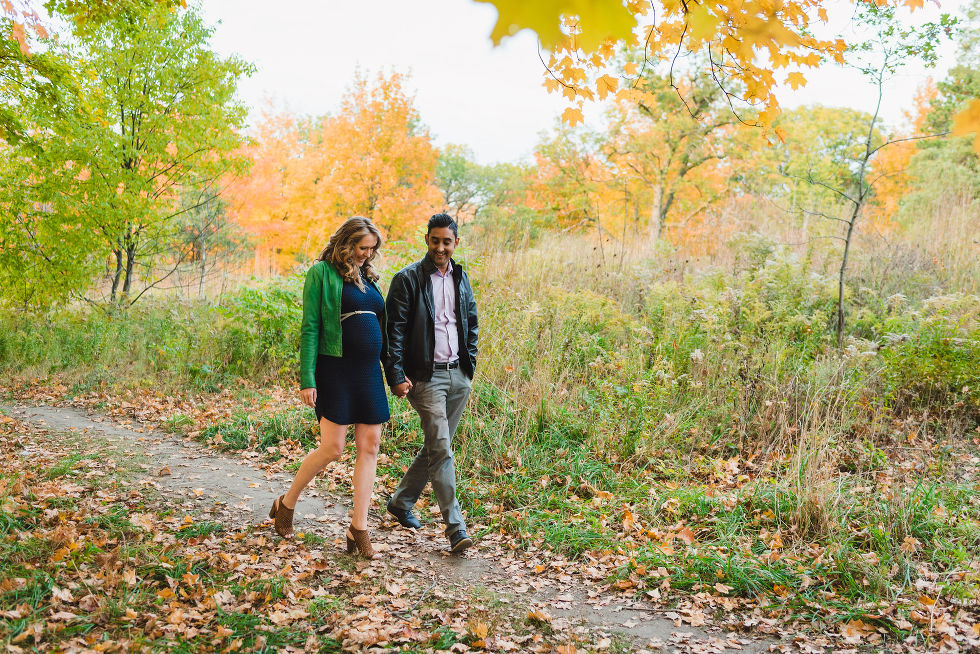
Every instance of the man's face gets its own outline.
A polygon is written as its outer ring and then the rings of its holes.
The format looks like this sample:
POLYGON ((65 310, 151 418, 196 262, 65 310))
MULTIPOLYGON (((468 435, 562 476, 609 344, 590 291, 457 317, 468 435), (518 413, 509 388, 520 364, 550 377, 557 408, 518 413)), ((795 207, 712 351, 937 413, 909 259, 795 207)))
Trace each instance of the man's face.
POLYGON ((428 253, 438 268, 445 268, 448 264, 459 241, 452 231, 449 227, 435 227, 430 230, 426 237, 426 241, 428 248, 428 253))

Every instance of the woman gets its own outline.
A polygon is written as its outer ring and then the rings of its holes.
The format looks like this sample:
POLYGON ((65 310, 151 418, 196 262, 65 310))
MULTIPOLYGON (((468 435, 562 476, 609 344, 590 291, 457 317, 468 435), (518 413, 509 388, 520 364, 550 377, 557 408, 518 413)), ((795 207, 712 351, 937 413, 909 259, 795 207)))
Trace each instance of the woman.
POLYGON ((284 537, 291 537, 293 511, 302 489, 323 469, 342 454, 348 425, 354 424, 356 455, 353 479, 353 515, 346 535, 348 552, 358 551, 367 558, 375 558, 367 529, 367 514, 376 477, 376 468, 382 425, 391 418, 379 360, 385 347, 383 297, 376 283, 379 276, 372 265, 382 241, 378 231, 368 218, 351 217, 335 232, 318 260, 308 271, 304 288, 300 354, 300 397, 304 403, 314 408, 320 425, 320 444, 303 461, 289 490, 275 501, 270 512, 276 532, 284 537))

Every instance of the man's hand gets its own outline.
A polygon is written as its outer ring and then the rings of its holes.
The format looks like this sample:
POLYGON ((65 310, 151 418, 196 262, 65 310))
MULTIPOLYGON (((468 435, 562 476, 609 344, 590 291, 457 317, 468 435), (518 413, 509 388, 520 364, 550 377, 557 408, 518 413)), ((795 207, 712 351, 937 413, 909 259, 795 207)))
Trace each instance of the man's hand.
POLYGON ((408 393, 411 389, 413 385, 410 379, 406 377, 405 381, 392 387, 391 388, 392 393, 396 396, 400 398, 406 397, 408 393))
POLYGON ((317 392, 315 387, 311 387, 309 388, 301 389, 300 393, 300 397, 303 403, 311 407, 315 408, 316 402, 317 392))

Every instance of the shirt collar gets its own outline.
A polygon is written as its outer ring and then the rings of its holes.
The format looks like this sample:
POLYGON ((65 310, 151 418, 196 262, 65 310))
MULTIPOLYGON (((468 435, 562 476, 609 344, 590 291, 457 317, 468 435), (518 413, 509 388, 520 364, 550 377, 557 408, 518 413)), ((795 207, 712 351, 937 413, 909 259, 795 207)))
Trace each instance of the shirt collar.
MULTIPOLYGON (((425 273, 430 275, 439 271, 434 262, 427 253, 422 261, 422 268, 425 273)), ((448 264, 446 275, 452 274, 456 266, 455 262, 451 258, 448 264)))

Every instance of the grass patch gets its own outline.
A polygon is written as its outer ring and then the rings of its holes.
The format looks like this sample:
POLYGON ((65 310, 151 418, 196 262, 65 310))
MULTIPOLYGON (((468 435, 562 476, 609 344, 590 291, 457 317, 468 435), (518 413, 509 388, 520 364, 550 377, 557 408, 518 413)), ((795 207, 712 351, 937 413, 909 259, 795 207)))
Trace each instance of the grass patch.
POLYGON ((45 476, 49 479, 54 479, 69 474, 82 460, 94 458, 93 455, 89 455, 78 453, 72 453, 60 460, 46 472, 45 476))
POLYGON ((234 415, 231 419, 207 426, 199 436, 201 440, 223 451, 254 448, 273 459, 280 457, 276 449, 280 444, 295 443, 306 450, 315 447, 318 436, 318 427, 308 410, 300 409, 286 409, 288 410, 258 414, 241 412, 234 415))
POLYGON ((183 539, 196 538, 205 538, 214 534, 219 534, 225 531, 226 527, 220 523, 212 521, 206 521, 196 522, 182 527, 175 533, 178 537, 183 539))

